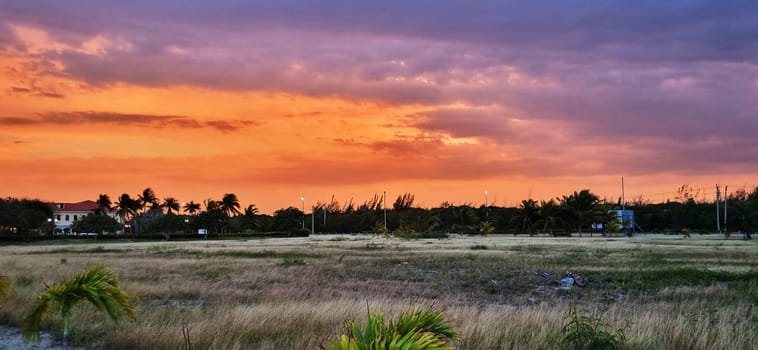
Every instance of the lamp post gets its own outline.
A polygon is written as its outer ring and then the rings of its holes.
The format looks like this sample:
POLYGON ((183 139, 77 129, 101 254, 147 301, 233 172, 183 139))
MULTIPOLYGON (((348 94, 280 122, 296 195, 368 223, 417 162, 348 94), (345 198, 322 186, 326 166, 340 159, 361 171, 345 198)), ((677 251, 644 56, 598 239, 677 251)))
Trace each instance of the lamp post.
POLYGON ((47 218, 47 222, 52 225, 53 225, 51 233, 51 235, 54 235, 55 231, 55 225, 51 223, 53 223, 53 219, 51 218, 47 218))
POLYGON ((485 200, 484 205, 487 206, 488 206, 488 192, 486 189, 484 192, 485 196, 485 200))
POLYGON ((304 222, 305 224, 305 214, 304 207, 305 209, 304 202, 304 196, 301 196, 302 212, 302 218, 301 222, 302 224, 302 228, 305 229, 304 222))

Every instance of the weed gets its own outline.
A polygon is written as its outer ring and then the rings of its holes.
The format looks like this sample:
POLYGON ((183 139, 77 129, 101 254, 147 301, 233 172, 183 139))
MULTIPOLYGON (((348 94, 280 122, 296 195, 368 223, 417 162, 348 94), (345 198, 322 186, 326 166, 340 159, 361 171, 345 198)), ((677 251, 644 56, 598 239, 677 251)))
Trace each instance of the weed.
POLYGON ((477 244, 479 245, 474 245, 469 248, 472 250, 486 250, 489 248, 485 245, 477 244))
POLYGON ((600 318, 585 315, 581 315, 577 312, 576 307, 572 307, 566 319, 566 323, 562 329, 563 337, 562 341, 565 349, 586 350, 617 350, 622 348, 626 340, 623 328, 617 329, 612 333, 607 330, 607 326, 604 321, 600 318))
POLYGON ((367 243, 365 246, 365 250, 370 250, 368 251, 375 250, 380 250, 385 248, 383 244, 373 243, 367 243))
POLYGON ((300 258, 295 258, 289 257, 291 258, 284 258, 280 264, 282 266, 286 267, 295 266, 306 265, 306 261, 304 259, 300 258))

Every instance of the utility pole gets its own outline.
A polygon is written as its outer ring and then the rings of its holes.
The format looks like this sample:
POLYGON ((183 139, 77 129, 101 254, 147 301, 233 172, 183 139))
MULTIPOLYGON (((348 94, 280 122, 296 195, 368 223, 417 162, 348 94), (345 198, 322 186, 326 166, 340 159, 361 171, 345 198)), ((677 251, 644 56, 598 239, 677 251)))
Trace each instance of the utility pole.
MULTIPOLYGON (((621 223, 621 230, 622 232, 626 232, 626 227, 625 216, 626 218, 625 209, 625 187, 624 178, 622 175, 621 180, 621 187, 622 191, 621 198, 622 209, 621 214, 621 218, 618 218, 621 223)), ((634 227, 631 228, 634 229, 634 227)))
POLYGON ((721 200, 721 189, 719 189, 719 184, 716 184, 716 231, 718 231, 718 233, 721 233, 721 221, 719 218, 719 203, 721 200))
POLYGON ((725 185, 724 190, 724 213, 723 222, 725 230, 725 233, 727 230, 727 210, 728 196, 727 189, 728 191, 728 186, 725 185))

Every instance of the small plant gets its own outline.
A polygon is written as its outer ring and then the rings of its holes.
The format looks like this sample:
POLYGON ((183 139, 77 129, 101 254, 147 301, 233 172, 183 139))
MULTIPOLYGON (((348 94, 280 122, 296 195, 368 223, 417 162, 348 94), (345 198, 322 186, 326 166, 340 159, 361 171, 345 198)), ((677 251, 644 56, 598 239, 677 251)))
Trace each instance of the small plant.
POLYGON ((367 323, 363 328, 353 321, 346 321, 344 328, 346 334, 335 337, 327 347, 321 346, 320 350, 375 350, 406 349, 429 350, 447 350, 454 349, 451 343, 458 337, 453 328, 445 319, 441 312, 425 309, 413 309, 403 313, 395 320, 387 325, 381 313, 373 313, 369 311, 367 323))
POLYGON ((10 279, 8 277, 4 276, 0 276, 0 302, 4 301, 4 300, 10 296, 12 288, 12 284, 10 279))
POLYGON ((280 264, 280 265, 285 267, 306 265, 306 261, 304 259, 295 257, 287 257, 286 256, 280 264))
POLYGON ((485 245, 484 245, 478 244, 480 245, 474 245, 469 248, 472 250, 486 250, 489 248, 485 245))
POLYGON ((111 319, 115 320, 124 315, 134 319, 137 311, 134 297, 122 290, 117 275, 101 264, 99 264, 75 276, 65 283, 57 283, 49 287, 44 292, 37 296, 34 307, 25 319, 23 333, 24 337, 35 342, 39 340, 40 327, 43 319, 47 318, 52 311, 59 311, 63 319, 63 346, 64 350, 68 348, 68 338, 73 307, 81 301, 85 300, 90 302, 97 310, 105 312, 111 319))
POLYGON ((482 235, 486 235, 494 232, 495 228, 492 222, 488 221, 483 221, 478 225, 477 229, 478 233, 482 235))
POLYGON ((581 350, 616 350, 621 349, 625 342, 625 337, 623 328, 618 329, 612 333, 608 331, 605 322, 600 318, 585 315, 581 315, 577 312, 576 307, 572 307, 566 319, 567 322, 562 329, 563 336, 563 340, 562 344, 565 349, 581 350))
POLYGON ((365 250, 380 250, 385 248, 383 244, 377 243, 367 243, 365 246, 365 250))

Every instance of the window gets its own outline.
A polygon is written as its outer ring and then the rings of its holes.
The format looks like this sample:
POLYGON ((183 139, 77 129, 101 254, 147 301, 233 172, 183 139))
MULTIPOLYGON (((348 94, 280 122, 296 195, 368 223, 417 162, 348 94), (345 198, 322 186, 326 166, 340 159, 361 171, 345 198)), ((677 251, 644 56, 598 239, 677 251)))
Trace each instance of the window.
POLYGON ((65 221, 69 221, 69 215, 65 215, 65 221))
POLYGON ((73 216, 74 221, 76 221, 78 218, 78 216, 76 215, 73 216))
POLYGON ((61 220, 61 215, 59 214, 57 215, 56 216, 56 220, 59 221, 61 220))

